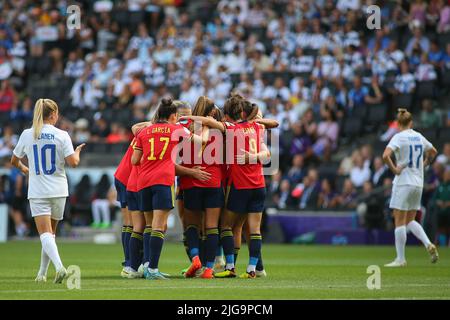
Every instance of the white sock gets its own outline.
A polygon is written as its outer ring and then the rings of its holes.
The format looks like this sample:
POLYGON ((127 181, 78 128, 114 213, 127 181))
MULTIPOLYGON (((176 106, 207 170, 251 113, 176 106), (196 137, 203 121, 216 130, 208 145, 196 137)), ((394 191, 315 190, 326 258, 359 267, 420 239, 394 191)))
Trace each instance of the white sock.
POLYGON ((55 267, 56 271, 59 271, 63 266, 62 262, 59 255, 58 250, 56 243, 55 238, 52 234, 47 232, 40 235, 40 239, 42 244, 42 247, 45 252, 52 262, 55 267))
POLYGON ((110 212, 109 203, 107 200, 103 200, 103 201, 99 203, 100 210, 101 212, 103 224, 104 223, 110 224, 110 212))
POLYGON ((154 269, 150 268, 148 269, 150 273, 157 273, 158 272, 158 268, 154 269))
POLYGON ((101 222, 100 215, 100 211, 97 200, 95 200, 92 202, 91 211, 92 209, 93 218, 93 222, 99 224, 101 222))
POLYGON ((395 229, 395 243, 397 255, 397 260, 402 262, 405 261, 405 248, 407 237, 406 228, 403 224, 403 226, 397 227, 395 229))
POLYGON ((226 263, 226 265, 225 269, 230 270, 235 268, 235 267, 234 263, 226 263))
POLYGON ((40 268, 38 274, 38 275, 42 276, 46 276, 47 274, 48 269, 50 261, 50 259, 43 248, 42 247, 41 254, 41 259, 40 268))
POLYGON ((407 226, 407 230, 412 232, 424 245, 427 248, 431 243, 423 228, 417 221, 413 220, 407 226))
POLYGON ((248 265, 247 268, 247 273, 254 272, 255 272, 256 268, 256 265, 248 265))

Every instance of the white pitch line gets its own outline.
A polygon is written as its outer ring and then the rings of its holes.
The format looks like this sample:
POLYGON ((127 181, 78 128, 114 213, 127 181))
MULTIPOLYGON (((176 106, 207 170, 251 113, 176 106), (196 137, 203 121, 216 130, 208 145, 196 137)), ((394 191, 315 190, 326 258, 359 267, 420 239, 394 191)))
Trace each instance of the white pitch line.
MULTIPOLYGON (((67 292, 71 291, 75 292, 90 291, 110 291, 127 290, 131 291, 140 290, 152 290, 156 289, 160 290, 165 289, 216 289, 216 286, 185 286, 181 287, 177 286, 151 286, 147 287, 130 288, 124 287, 100 288, 90 288, 77 290, 61 289, 47 289, 49 290, 42 289, 20 290, 0 290, 0 294, 19 293, 40 293, 44 292, 46 293, 67 292)), ((326 287, 310 286, 296 286, 292 285, 288 286, 257 286, 241 287, 238 289, 254 290, 255 288, 260 289, 306 289, 325 290, 340 289, 357 288, 361 289, 365 288, 364 286, 342 285, 331 285, 326 287)), ((450 287, 450 285, 413 284, 405 284, 404 287, 450 287)), ((381 290, 385 288, 401 288, 401 286, 395 285, 382 285, 381 290)), ((230 287, 222 286, 219 289, 229 289, 236 290, 235 286, 230 287)), ((380 292, 377 289, 375 292, 380 292)))

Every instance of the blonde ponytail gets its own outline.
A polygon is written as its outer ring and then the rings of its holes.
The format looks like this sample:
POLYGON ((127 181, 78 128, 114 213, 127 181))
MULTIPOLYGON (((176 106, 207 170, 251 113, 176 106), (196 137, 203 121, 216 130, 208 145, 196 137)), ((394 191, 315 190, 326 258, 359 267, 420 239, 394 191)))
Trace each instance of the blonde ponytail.
POLYGON ((51 114, 58 111, 58 107, 56 102, 50 99, 44 99, 40 98, 42 99, 38 99, 35 105, 32 126, 34 139, 38 139, 41 133, 44 124, 44 120, 48 119, 51 114))
POLYGON ((409 112, 404 108, 398 108, 397 120, 400 126, 405 128, 409 125, 412 120, 412 114, 409 112))

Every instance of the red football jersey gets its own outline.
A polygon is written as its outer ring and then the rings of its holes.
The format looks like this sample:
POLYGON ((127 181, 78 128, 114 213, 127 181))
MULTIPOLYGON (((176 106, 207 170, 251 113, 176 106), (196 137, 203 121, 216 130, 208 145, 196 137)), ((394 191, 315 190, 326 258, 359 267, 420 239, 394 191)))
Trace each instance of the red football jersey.
POLYGON ((132 168, 128 179, 127 186, 127 191, 134 192, 138 192, 138 183, 139 171, 140 165, 135 165, 137 166, 132 166, 132 168))
POLYGON ((131 158, 133 152, 133 148, 135 143, 135 138, 133 138, 125 154, 119 164, 114 175, 115 178, 119 181, 126 186, 128 181, 128 178, 132 169, 131 158))
MULTIPOLYGON (((189 176, 180 176, 179 179, 179 186, 178 186, 181 190, 190 188, 193 186, 192 183, 193 178, 189 176)), ((190 161, 192 161, 190 157, 189 159, 189 163, 184 163, 187 161, 183 161, 183 149, 180 153, 181 161, 180 165, 184 166, 189 168, 193 166, 190 161)), ((192 120, 188 119, 187 120, 183 120, 179 121, 179 124, 188 129, 189 129, 190 125, 192 122, 192 120)), ((181 141, 181 143, 185 143, 183 142, 181 141)))
POLYGON ((233 184, 236 189, 253 189, 265 187, 265 181, 263 173, 263 167, 260 162, 252 164, 238 164, 236 161, 235 155, 240 155, 244 153, 241 149, 254 154, 260 152, 263 141, 262 130, 262 126, 256 123, 252 123, 245 121, 233 124, 227 124, 227 146, 227 161, 232 160, 232 164, 229 165, 229 174, 228 185, 233 184), (231 136, 234 140, 232 145, 229 144, 231 136), (234 150, 230 150, 232 146, 234 150))
MULTIPOLYGON (((188 189, 192 187, 211 188, 218 188, 222 186, 222 181, 223 145, 222 136, 220 133, 220 137, 216 136, 210 136, 208 142, 201 147, 194 148, 194 142, 190 142, 191 163, 187 167, 199 166, 203 167, 203 170, 211 174, 210 180, 203 181, 190 177, 183 177, 185 181, 183 185, 183 189, 188 189)), ((186 149, 182 150, 186 152, 186 149)))
POLYGON ((178 124, 173 124, 160 122, 149 126, 141 131, 137 137, 137 141, 134 148, 143 151, 142 160, 140 166, 138 178, 138 190, 155 185, 165 185, 169 186, 174 185, 175 179, 175 164, 172 158, 172 152, 179 142, 180 138, 190 138, 192 134, 185 128, 178 124))

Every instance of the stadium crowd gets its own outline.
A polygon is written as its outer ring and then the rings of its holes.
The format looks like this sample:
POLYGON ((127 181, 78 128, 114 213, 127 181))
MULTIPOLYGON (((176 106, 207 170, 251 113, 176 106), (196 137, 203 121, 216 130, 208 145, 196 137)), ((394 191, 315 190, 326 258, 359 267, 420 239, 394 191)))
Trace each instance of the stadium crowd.
MULTIPOLYGON (((233 90, 256 102, 266 118, 274 118, 282 125, 271 134, 280 138, 280 169, 275 175, 267 177, 268 205, 282 209, 354 209, 375 191, 387 203, 392 177, 382 162, 380 151, 396 131, 395 110, 401 105, 414 111, 416 127, 432 131, 441 155, 428 171, 424 199, 424 207, 438 207, 448 215, 448 207, 440 207, 436 192, 450 169, 450 144, 444 144, 450 135, 450 108, 448 99, 450 84, 450 4, 443 0, 420 1, 296 0, 264 1, 239 0, 227 1, 160 1, 140 0, 118 1, 77 1, 81 8, 81 29, 66 28, 66 9, 70 1, 22 1, 2 1, 0 19, 0 159, 8 159, 22 129, 30 124, 35 99, 29 88, 43 77, 69 84, 58 100, 62 111, 61 127, 69 132, 75 143, 126 143, 131 139, 130 124, 150 118, 161 98, 170 95, 194 105, 200 95, 207 95, 220 107, 233 90), (381 9, 381 29, 369 30, 366 26, 366 7, 376 3, 381 9), (380 143, 371 144, 365 139, 374 139, 380 143)), ((8 201, 14 209, 21 202, 15 198, 24 196, 23 181, 14 170, 0 187, 0 201, 8 201)), ((381 210, 388 213, 386 204, 381 210)))

